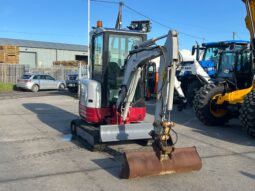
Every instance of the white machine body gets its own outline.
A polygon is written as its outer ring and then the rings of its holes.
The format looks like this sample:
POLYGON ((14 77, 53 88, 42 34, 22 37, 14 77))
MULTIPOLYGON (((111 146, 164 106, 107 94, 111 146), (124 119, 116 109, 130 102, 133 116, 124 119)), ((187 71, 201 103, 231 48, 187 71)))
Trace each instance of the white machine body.
POLYGON ((86 107, 93 108, 101 108, 101 84, 98 82, 94 80, 88 79, 84 79, 82 80, 81 81, 81 96, 80 100, 81 104, 82 105, 86 107))

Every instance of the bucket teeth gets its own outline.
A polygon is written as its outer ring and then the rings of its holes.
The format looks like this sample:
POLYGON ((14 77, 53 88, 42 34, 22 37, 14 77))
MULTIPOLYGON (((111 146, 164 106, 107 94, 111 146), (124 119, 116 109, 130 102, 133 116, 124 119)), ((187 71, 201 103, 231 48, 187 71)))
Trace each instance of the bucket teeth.
POLYGON ((185 148, 175 148, 174 152, 171 153, 171 156, 168 156, 168 159, 164 160, 160 160, 154 151, 144 151, 124 153, 124 162, 123 167, 121 173, 121 178, 128 178, 126 179, 132 178, 148 176, 157 175, 169 174, 179 172, 187 172, 196 170, 200 170, 202 167, 202 162, 200 157, 195 147, 189 147, 185 148))

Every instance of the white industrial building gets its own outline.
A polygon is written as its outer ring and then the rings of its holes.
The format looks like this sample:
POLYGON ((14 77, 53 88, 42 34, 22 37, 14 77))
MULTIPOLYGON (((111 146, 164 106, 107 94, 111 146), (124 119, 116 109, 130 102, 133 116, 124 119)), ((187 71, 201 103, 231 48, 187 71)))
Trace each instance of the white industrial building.
POLYGON ((7 44, 11 45, 15 45, 19 47, 19 64, 30 65, 28 66, 32 68, 43 67, 50 67, 52 66, 54 61, 66 61, 75 60, 84 61, 86 62, 88 57, 87 50, 87 46, 81 45, 68 44, 60 43, 46 42, 38 41, 24 40, 4 38, 0 38, 0 45, 5 45, 7 44))

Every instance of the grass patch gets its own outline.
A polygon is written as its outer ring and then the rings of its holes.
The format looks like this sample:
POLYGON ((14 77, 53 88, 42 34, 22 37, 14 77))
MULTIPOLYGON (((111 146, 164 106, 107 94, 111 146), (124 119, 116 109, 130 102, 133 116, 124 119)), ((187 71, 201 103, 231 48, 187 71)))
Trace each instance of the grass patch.
POLYGON ((14 86, 15 85, 10 83, 4 84, 6 83, 0 83, 0 92, 5 91, 12 91, 14 86))

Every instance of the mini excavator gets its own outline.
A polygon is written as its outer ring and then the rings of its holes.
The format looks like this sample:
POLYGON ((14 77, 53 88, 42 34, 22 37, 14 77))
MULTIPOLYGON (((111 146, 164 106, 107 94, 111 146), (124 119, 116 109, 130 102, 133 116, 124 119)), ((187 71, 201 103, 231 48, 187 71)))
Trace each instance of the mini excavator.
POLYGON ((170 112, 173 107, 173 98, 176 78, 175 74, 177 65, 179 62, 178 39, 178 33, 175 31, 170 31, 165 35, 154 39, 146 40, 146 36, 144 32, 121 29, 115 29, 103 28, 101 23, 91 33, 91 48, 92 74, 90 79, 82 79, 81 84, 79 107, 79 111, 81 119, 76 119, 71 122, 71 131, 73 135, 78 135, 84 139, 95 149, 100 149, 102 145, 108 144, 112 142, 117 142, 133 140, 153 140, 152 149, 149 151, 129 152, 124 154, 124 162, 121 177, 126 178, 131 178, 172 173, 177 172, 183 172, 202 169, 202 162, 195 147, 179 148, 175 148, 175 142, 171 136, 170 132, 174 132, 173 128, 174 124, 170 118, 170 112), (143 123, 146 113, 146 109, 144 100, 143 71, 148 61, 160 56, 160 61, 156 108, 153 123, 143 123), (165 44, 162 46, 155 44, 162 39, 166 39, 165 44))

